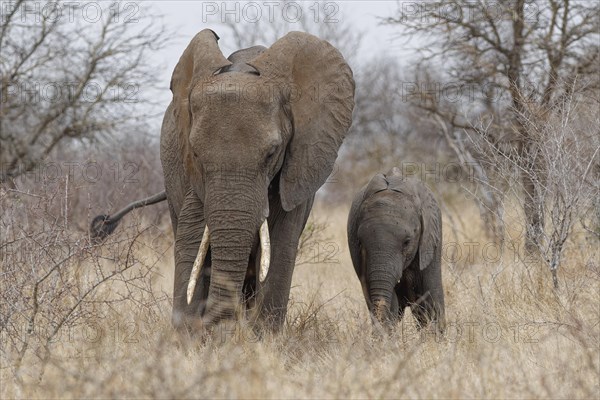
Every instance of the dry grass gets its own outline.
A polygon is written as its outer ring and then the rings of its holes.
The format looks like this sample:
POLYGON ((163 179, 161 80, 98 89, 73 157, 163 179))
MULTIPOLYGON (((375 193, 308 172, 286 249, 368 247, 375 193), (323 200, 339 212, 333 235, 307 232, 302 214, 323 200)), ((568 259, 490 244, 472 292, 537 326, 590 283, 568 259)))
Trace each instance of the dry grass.
MULTIPOLYGON (((383 339, 372 338, 366 307, 348 255, 345 232, 347 209, 314 208, 315 220, 328 222, 327 240, 319 246, 315 262, 298 265, 294 277, 287 323, 283 333, 257 340, 244 325, 234 332, 226 331, 205 341, 184 342, 173 334, 169 324, 170 305, 167 295, 171 291, 173 263, 168 228, 163 228, 163 235, 143 234, 134 249, 138 269, 155 266, 149 279, 156 297, 148 298, 147 287, 129 287, 128 297, 112 303, 101 301, 114 298, 125 283, 120 281, 103 286, 95 295, 97 309, 51 342, 45 368, 36 354, 28 353, 15 377, 14 356, 3 336, 0 398, 97 398, 101 397, 230 398, 597 398, 599 393, 600 309, 600 271, 596 246, 571 244, 568 260, 560 271, 561 289, 553 291, 549 273, 521 260, 508 250, 496 260, 481 254, 484 238, 475 209, 459 223, 469 228, 456 239, 449 221, 445 221, 445 242, 470 243, 476 241, 482 244, 471 259, 446 257, 443 271, 449 329, 444 337, 416 331, 409 312, 393 338, 383 339)), ((105 268, 117 268, 118 260, 103 259, 105 268)), ((84 261, 80 266, 83 278, 93 272, 84 261)))

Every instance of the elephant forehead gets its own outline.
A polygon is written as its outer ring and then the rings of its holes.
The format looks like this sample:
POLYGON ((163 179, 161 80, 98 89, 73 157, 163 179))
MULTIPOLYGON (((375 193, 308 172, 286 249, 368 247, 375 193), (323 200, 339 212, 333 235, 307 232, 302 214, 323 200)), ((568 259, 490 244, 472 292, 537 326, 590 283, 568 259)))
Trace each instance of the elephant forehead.
POLYGON ((236 72, 231 72, 220 75, 216 75, 195 84, 191 95, 192 111, 199 110, 203 112, 209 112, 230 110, 237 113, 270 113, 281 105, 281 95, 282 91, 277 82, 268 81, 261 77, 251 74, 236 72))
POLYGON ((388 249, 391 244, 401 242, 405 239, 417 236, 419 229, 419 224, 411 224, 400 220, 389 218, 371 218, 366 220, 362 221, 357 232, 361 242, 370 246, 374 246, 383 250, 388 249))
POLYGON ((375 193, 365 200, 362 209, 368 209, 377 210, 381 213, 396 213, 402 210, 408 210, 416 208, 414 195, 398 192, 390 190, 384 190, 375 193))
POLYGON ((401 221, 411 225, 419 225, 418 209, 411 196, 407 196, 403 197, 385 194, 379 196, 376 194, 364 202, 360 210, 360 219, 364 222, 372 221, 376 223, 391 224, 395 224, 401 221))
POLYGON ((203 136, 206 134, 214 138, 231 136, 237 138, 249 136, 250 137, 268 137, 277 132, 280 124, 277 114, 269 112, 255 106, 244 107, 240 105, 238 110, 231 109, 227 106, 221 106, 214 104, 206 107, 202 112, 193 114, 193 121, 194 129, 203 136))

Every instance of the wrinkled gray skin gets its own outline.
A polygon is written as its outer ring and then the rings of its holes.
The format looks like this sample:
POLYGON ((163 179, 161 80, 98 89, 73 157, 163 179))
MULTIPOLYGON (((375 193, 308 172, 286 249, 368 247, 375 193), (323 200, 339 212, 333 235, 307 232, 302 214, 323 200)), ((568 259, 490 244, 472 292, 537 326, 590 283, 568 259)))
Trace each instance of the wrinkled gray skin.
POLYGON ((226 60, 218 48, 216 33, 204 29, 194 37, 176 66, 171 81, 173 100, 165 113, 161 135, 161 160, 164 172, 166 193, 175 237, 175 268, 172 321, 175 327, 192 330, 209 327, 224 319, 232 319, 243 304, 255 311, 251 315, 273 329, 280 327, 285 317, 298 242, 313 204, 314 194, 330 174, 340 146, 351 123, 354 100, 354 83, 352 72, 340 53, 328 43, 306 33, 291 32, 268 48, 259 46, 237 51, 226 60), (207 223, 210 231, 210 245, 191 304, 187 304, 186 293, 191 270, 207 223), (258 229, 267 218, 271 245, 271 265, 265 281, 261 284, 256 277, 260 259, 258 229))
POLYGON ((376 174, 355 197, 350 210, 347 229, 349 247, 355 270, 360 280, 367 305, 371 313, 374 324, 389 329, 403 316, 405 308, 409 306, 420 327, 432 321, 440 332, 445 329, 444 302, 441 273, 441 214, 437 203, 430 190, 420 181, 412 179, 403 179, 399 168, 394 168, 386 174, 376 174))

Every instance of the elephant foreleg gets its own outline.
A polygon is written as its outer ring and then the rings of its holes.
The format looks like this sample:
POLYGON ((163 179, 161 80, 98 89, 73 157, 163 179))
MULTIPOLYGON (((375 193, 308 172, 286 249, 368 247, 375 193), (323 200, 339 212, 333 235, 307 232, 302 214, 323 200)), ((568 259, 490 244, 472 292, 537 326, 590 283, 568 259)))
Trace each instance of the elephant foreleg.
POLYGON ((410 302, 408 296, 412 295, 410 294, 411 288, 406 285, 404 281, 396 285, 394 289, 394 293, 392 297, 395 301, 397 305, 397 309, 398 321, 401 322, 403 318, 405 311, 406 307, 409 306, 410 302))
POLYGON ((191 189, 186 196, 177 221, 177 231, 175 241, 175 267, 174 282, 172 323, 176 328, 189 327, 199 320, 207 296, 209 279, 211 256, 207 254, 201 271, 200 284, 196 285, 191 303, 187 305, 187 288, 192 268, 198 252, 205 226, 203 205, 191 189))
POLYGON ((269 328, 276 331, 282 326, 286 315, 293 272, 300 237, 312 208, 313 198, 289 212, 284 212, 278 200, 272 202, 270 206, 271 210, 271 215, 269 219, 269 228, 271 240, 271 263, 268 275, 263 283, 259 285, 258 302, 260 306, 260 311, 258 316, 263 324, 269 328))
POLYGON ((392 293, 391 299, 390 312, 391 317, 392 315, 393 321, 397 321, 397 318, 400 317, 399 313, 400 307, 400 303, 398 297, 394 294, 396 293, 392 293))

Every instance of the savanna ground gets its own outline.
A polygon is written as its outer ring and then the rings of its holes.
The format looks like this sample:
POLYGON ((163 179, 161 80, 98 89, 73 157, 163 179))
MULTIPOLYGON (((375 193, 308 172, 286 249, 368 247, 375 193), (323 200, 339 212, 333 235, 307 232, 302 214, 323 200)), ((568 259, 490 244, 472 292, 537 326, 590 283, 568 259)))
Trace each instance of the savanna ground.
POLYGON ((209 339, 186 341, 175 335, 169 324, 173 264, 171 231, 168 218, 157 217, 164 209, 135 212, 102 247, 88 243, 84 221, 68 220, 67 204, 57 192, 55 198, 12 193, 24 201, 7 204, 2 227, 2 305, 1 398, 92 398, 109 397, 142 398, 486 398, 597 398, 600 390, 600 271, 597 245, 584 233, 570 235, 564 263, 559 271, 560 289, 553 290, 549 272, 524 258, 520 250, 522 231, 517 210, 508 224, 502 255, 482 230, 478 210, 458 194, 444 199, 447 206, 462 209, 462 218, 449 221, 445 215, 443 272, 448 328, 444 336, 416 329, 409 311, 391 338, 373 338, 367 310, 347 249, 345 228, 348 206, 333 208, 317 202, 308 224, 309 232, 295 271, 287 321, 282 333, 257 339, 247 326, 220 330, 209 339))

